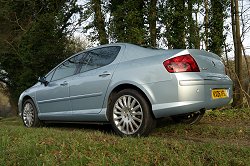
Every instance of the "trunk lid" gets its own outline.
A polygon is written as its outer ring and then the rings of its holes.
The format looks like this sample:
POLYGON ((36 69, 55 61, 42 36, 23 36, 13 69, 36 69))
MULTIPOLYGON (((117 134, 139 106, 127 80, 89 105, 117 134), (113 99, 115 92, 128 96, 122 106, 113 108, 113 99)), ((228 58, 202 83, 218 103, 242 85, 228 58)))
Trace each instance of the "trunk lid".
POLYGON ((220 57, 213 53, 201 50, 196 50, 192 49, 187 51, 189 51, 189 52, 193 57, 196 61, 199 67, 201 73, 207 74, 207 76, 211 75, 208 73, 213 73, 213 76, 216 76, 216 74, 221 75, 221 74, 225 75, 225 67, 220 57))

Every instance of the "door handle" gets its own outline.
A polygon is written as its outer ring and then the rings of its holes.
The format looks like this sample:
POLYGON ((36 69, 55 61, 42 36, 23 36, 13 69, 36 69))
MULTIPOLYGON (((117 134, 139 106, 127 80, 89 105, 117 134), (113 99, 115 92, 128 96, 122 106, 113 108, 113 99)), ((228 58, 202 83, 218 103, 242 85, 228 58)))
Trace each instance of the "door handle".
POLYGON ((109 73, 107 71, 103 72, 103 73, 98 76, 100 77, 105 77, 111 75, 111 73, 109 73))
POLYGON ((64 82, 59 85, 62 86, 67 86, 68 84, 67 80, 66 82, 65 80, 64 82))

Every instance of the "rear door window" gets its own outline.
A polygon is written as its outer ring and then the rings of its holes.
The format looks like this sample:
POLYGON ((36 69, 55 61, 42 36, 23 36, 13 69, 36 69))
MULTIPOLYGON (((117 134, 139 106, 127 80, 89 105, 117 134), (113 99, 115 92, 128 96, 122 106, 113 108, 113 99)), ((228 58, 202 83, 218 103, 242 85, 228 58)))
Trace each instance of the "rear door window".
POLYGON ((120 46, 108 46, 110 47, 106 47, 92 50, 88 52, 88 58, 84 59, 86 60, 86 65, 82 67, 80 72, 83 72, 98 68, 104 66, 105 66, 113 62, 117 56, 120 50, 120 46))

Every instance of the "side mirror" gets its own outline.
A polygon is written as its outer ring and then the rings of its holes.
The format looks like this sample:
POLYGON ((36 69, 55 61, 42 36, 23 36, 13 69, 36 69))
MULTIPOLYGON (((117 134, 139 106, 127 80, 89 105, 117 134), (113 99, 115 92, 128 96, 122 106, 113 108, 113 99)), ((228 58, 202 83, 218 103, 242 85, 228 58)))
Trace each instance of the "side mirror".
POLYGON ((44 77, 39 77, 38 80, 40 82, 46 86, 47 86, 49 82, 45 80, 47 79, 44 77))

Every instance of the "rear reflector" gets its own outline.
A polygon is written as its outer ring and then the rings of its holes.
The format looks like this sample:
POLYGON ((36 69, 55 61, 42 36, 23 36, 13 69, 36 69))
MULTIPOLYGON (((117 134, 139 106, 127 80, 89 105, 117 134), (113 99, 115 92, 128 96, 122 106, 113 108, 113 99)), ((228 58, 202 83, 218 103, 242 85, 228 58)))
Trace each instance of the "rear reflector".
POLYGON ((167 60, 163 62, 163 64, 167 71, 171 73, 186 72, 200 72, 199 68, 194 58, 189 54, 186 55, 178 56, 167 60))

